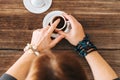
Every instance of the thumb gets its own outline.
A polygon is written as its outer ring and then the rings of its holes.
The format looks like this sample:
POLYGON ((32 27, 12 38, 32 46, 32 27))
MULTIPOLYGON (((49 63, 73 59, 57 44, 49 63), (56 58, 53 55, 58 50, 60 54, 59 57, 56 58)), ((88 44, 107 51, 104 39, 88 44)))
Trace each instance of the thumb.
POLYGON ((59 35, 58 37, 53 40, 50 44, 51 49, 53 47, 65 37, 63 35, 59 35))

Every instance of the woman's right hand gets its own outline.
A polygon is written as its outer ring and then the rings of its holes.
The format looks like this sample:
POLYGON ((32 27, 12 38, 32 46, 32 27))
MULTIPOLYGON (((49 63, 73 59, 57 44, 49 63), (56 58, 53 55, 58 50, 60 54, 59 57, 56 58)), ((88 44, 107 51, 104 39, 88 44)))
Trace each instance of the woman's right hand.
POLYGON ((62 31, 58 31, 58 33, 64 35, 67 40, 73 45, 75 46, 80 42, 78 41, 82 41, 85 36, 85 35, 82 25, 71 15, 64 14, 63 16, 67 19, 68 19, 69 23, 70 22, 72 30, 71 28, 70 32, 66 33, 62 31))

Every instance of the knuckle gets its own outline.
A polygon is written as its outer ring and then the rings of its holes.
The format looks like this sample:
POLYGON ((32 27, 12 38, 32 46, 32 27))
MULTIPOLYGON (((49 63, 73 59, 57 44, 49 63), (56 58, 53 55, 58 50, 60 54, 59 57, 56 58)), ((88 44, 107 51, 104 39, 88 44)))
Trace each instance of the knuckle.
POLYGON ((36 30, 34 30, 33 33, 34 35, 36 32, 36 30))
POLYGON ((42 31, 41 30, 41 29, 37 29, 32 32, 42 31))

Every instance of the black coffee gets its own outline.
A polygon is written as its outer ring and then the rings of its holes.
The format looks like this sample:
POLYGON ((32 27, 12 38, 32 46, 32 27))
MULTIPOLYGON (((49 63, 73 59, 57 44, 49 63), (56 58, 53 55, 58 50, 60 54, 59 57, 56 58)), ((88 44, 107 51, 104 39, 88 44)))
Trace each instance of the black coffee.
POLYGON ((58 16, 53 19, 53 23, 58 19, 60 19, 60 21, 56 28, 60 29, 64 26, 65 22, 63 18, 60 16, 58 16))

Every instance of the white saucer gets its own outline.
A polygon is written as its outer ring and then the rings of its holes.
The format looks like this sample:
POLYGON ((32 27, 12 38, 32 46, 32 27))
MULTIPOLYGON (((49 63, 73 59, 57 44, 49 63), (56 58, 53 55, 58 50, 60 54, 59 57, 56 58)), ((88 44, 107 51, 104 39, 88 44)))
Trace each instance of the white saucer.
MULTIPOLYGON (((53 11, 49 13, 48 13, 43 20, 43 27, 47 27, 53 18, 56 16, 62 15, 62 14, 66 12, 60 11, 53 11)), ((54 38, 55 38, 60 35, 58 34, 53 33, 52 36, 54 38)), ((70 25, 69 28, 68 26, 64 32, 69 32, 70 28, 70 25)), ((69 25, 69 24, 68 23, 68 25, 69 25)))
POLYGON ((50 7, 52 3, 52 0, 44 0, 45 4, 44 6, 40 7, 35 7, 31 2, 31 0, 23 0, 24 5, 26 9, 32 13, 39 14, 44 12, 48 10, 50 7))

